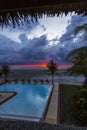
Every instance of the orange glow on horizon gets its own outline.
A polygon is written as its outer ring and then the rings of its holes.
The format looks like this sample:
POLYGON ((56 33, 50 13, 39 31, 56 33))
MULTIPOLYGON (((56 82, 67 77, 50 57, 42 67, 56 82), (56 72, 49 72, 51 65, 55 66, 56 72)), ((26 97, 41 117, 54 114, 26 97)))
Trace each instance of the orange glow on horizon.
POLYGON ((46 67, 48 65, 44 63, 40 63, 38 64, 19 64, 12 65, 10 66, 15 66, 28 67, 46 67))
MULTIPOLYGON (((10 66, 12 66, 25 67, 25 68, 30 67, 44 67, 44 69, 47 65, 47 63, 40 63, 36 64, 20 64, 16 65, 18 64, 12 65, 10 66)), ((60 69, 69 68, 73 65, 67 64, 59 64, 58 67, 60 69)))

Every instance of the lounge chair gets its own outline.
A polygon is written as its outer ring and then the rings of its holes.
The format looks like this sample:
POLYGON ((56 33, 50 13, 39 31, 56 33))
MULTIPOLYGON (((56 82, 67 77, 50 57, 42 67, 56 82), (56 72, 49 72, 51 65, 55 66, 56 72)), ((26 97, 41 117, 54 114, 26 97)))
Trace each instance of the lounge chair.
POLYGON ((34 84, 37 84, 37 81, 38 80, 34 79, 34 84))
POLYGON ((27 83, 31 83, 31 80, 29 79, 28 78, 27 83))
POLYGON ((44 82, 44 80, 42 79, 40 81, 42 85, 44 82))
POLYGON ((49 81, 50 80, 46 79, 46 84, 49 84, 49 81))
POLYGON ((24 84, 25 83, 25 79, 22 79, 22 83, 24 84))
POLYGON ((14 81, 16 85, 18 83, 18 79, 16 79, 14 81))

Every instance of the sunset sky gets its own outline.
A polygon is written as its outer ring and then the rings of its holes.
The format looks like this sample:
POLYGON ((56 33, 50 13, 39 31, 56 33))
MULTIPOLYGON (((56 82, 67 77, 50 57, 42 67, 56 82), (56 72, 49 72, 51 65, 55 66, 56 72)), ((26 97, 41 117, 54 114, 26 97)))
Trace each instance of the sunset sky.
POLYGON ((75 27, 84 23, 87 23, 87 17, 82 14, 78 15, 74 14, 74 11, 71 15, 70 12, 66 17, 65 15, 58 17, 49 17, 43 16, 43 18, 39 19, 37 24, 37 22, 36 22, 29 24, 28 23, 15 28, 9 27, 0 28, 0 65, 5 64, 14 64, 36 65, 43 65, 47 64, 49 60, 53 59, 54 60, 59 64, 68 64, 66 60, 66 57, 69 52, 74 49, 79 47, 87 45, 85 38, 86 33, 80 32, 79 34, 75 35, 74 34, 75 30, 74 32, 75 27))

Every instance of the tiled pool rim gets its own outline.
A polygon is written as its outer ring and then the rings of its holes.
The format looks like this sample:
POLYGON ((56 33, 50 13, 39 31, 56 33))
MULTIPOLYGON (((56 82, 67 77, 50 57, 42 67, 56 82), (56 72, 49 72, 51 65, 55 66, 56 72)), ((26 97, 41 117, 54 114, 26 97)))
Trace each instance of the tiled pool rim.
POLYGON ((48 98, 48 100, 45 107, 43 114, 43 120, 40 121, 44 121, 44 120, 46 117, 48 109, 51 99, 52 93, 53 93, 54 85, 52 85, 52 88, 48 98))

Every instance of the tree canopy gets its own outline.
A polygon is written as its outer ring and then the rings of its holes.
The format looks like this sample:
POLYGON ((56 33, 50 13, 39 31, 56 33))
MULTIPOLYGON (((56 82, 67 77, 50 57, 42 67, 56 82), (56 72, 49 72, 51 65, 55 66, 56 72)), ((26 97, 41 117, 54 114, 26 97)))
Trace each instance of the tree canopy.
MULTIPOLYGON (((80 75, 78 74, 84 75, 85 79, 84 83, 85 83, 86 86, 87 84, 87 46, 83 46, 85 47, 81 47, 71 51, 68 55, 67 58, 68 61, 73 63, 73 65, 69 70, 68 68, 68 72, 72 73, 70 74, 80 75)), ((84 25, 77 26, 75 29, 75 35, 79 32, 83 30, 85 33, 87 30, 87 24, 82 24, 84 25)))

